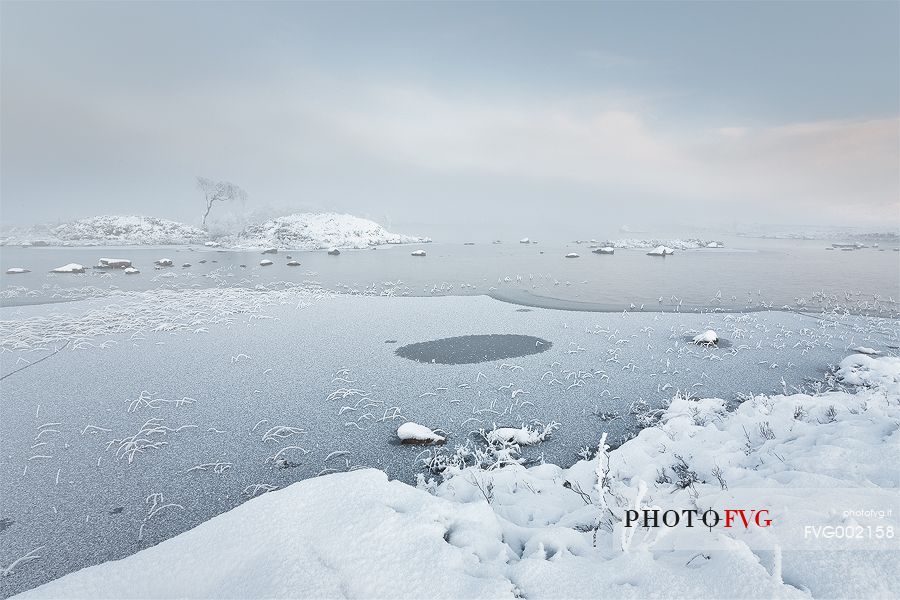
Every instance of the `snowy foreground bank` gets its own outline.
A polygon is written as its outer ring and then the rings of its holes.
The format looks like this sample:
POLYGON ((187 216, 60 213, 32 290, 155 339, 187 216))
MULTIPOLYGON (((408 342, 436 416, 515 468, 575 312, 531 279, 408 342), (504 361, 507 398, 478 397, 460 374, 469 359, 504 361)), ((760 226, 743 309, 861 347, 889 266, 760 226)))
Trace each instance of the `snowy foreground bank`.
POLYGON ((900 358, 851 355, 843 360, 831 383, 842 389, 819 394, 754 396, 729 413, 724 400, 676 397, 652 425, 614 451, 601 442, 568 470, 547 463, 528 467, 518 464, 516 447, 498 444, 463 449, 443 448, 433 454, 434 479, 420 478, 418 489, 387 478, 382 471, 368 469, 313 478, 254 499, 191 530, 127 558, 84 569, 25 593, 19 597, 640 597, 894 597, 900 595, 897 455, 900 448, 900 358), (724 519, 710 528, 697 521, 689 528, 684 517, 676 527, 624 527, 630 512, 656 509, 719 513, 724 519))

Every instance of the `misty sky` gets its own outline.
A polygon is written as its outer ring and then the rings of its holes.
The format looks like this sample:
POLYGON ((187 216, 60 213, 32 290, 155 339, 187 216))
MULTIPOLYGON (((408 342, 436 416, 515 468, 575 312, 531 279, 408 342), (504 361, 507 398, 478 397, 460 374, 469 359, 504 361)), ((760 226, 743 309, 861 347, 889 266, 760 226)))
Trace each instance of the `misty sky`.
POLYGON ((146 214, 199 224, 203 209, 195 175, 232 180, 249 191, 248 209, 266 214, 304 210, 335 210, 369 217, 398 229, 483 228, 582 235, 627 223, 635 229, 700 226, 731 227, 736 222, 899 226, 900 5, 896 2, 708 3, 216 3, 212 2, 26 3, 1 3, 0 189, 3 222, 23 224, 105 214, 146 214))

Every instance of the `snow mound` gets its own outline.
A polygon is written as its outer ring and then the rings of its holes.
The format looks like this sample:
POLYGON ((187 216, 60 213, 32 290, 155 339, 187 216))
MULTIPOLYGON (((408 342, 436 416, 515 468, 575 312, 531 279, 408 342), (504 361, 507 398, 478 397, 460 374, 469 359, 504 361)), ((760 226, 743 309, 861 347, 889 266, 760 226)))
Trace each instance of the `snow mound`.
POLYGON ((404 443, 415 444, 427 444, 440 443, 445 441, 445 437, 439 435, 429 428, 412 422, 406 422, 398 428, 397 433, 398 438, 404 443))
POLYGON ((210 236, 202 229, 178 222, 146 216, 106 216, 89 217, 52 228, 51 232, 59 245, 178 245, 204 242, 210 236))
POLYGON ((30 270, 23 268, 17 267, 13 267, 6 270, 6 274, 22 274, 30 272, 30 270))
POLYGON ((264 259, 260 261, 259 265, 262 266, 269 266, 273 265, 273 261, 272 260, 264 259))
POLYGON ((572 252, 565 255, 565 258, 579 258, 579 254, 577 253, 572 252))
POLYGON ((431 241, 426 238, 391 233, 375 222, 350 215, 333 213, 300 213, 280 217, 255 225, 248 226, 237 237, 237 246, 247 248, 264 248, 273 247, 297 249, 360 248, 388 244, 419 243, 431 241))
POLYGON ((389 481, 383 472, 367 469, 304 480, 279 491, 260 496, 189 531, 129 557, 82 570, 22 594, 22 598, 374 598, 512 598, 515 586, 498 571, 507 551, 501 540, 501 530, 487 504, 460 505, 438 498, 396 481, 389 481), (489 570, 479 566, 481 560, 496 566, 489 570))

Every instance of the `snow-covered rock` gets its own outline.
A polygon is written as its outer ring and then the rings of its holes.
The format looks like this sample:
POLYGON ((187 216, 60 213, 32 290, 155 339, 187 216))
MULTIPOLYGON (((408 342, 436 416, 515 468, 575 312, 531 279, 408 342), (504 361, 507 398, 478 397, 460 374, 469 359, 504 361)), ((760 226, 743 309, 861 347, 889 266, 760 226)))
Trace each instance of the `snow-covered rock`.
POLYGON ((334 256, 340 255, 340 250, 336 248, 332 247, 328 249, 327 254, 334 256))
POLYGON ((600 247, 593 250, 592 252, 596 254, 606 255, 610 255, 614 254, 615 250, 612 246, 605 246, 604 247, 600 247))
POLYGON ((52 273, 85 273, 85 268, 83 265, 76 263, 71 263, 55 268, 50 271, 52 273))
POLYGON ((519 428, 507 427, 497 427, 483 434, 486 440, 491 443, 502 443, 515 444, 521 446, 525 446, 537 444, 545 440, 558 426, 555 422, 545 426, 530 427, 523 425, 519 428))
POLYGON ((660 245, 646 254, 652 256, 665 256, 674 254, 674 249, 663 245, 660 245))
POLYGON ((6 274, 22 274, 30 272, 30 270, 24 268, 14 267, 6 270, 6 274))
POLYGON ((429 428, 419 424, 411 422, 406 422, 397 429, 397 436, 404 444, 428 444, 441 443, 445 441, 445 437, 439 435, 429 428))
POLYGON ((113 258, 100 258, 97 267, 103 269, 123 269, 132 266, 132 261, 127 259, 113 258))
POLYGON ((265 248, 272 247, 300 249, 349 248, 363 248, 386 244, 418 243, 431 241, 426 238, 391 233, 375 222, 350 215, 331 213, 300 213, 276 218, 257 225, 248 226, 237 237, 237 246, 248 248, 265 248))
POLYGON ((869 347, 863 346, 858 346, 850 349, 857 353, 871 355, 877 355, 881 353, 879 351, 869 347))
POLYGON ((411 253, 412 256, 418 257, 422 257, 426 256, 426 252, 423 250, 416 250, 411 253))
POLYGON ((132 267, 128 267, 124 269, 124 273, 128 275, 131 275, 138 274, 141 272, 136 268, 132 267))
POLYGON ((718 343, 719 339, 717 333, 713 330, 707 330, 693 337, 693 343, 697 344, 706 345, 712 345, 718 343))
POLYGON ((278 249, 273 247, 271 248, 267 248, 262 251, 262 254, 276 254, 278 253, 278 249))
POLYGON ((163 258, 155 261, 154 264, 159 267, 169 267, 173 266, 173 259, 163 258))
POLYGON ((269 266, 273 264, 273 262, 272 260, 264 259, 259 262, 260 267, 261 266, 269 266))
POLYGON ((299 261, 295 260, 291 260, 286 263, 286 265, 291 267, 300 266, 301 264, 299 261))
POLYGON ((527 237, 523 237, 525 238, 520 239, 520 243, 524 244, 528 244, 530 243, 530 239, 527 237))
POLYGON ((572 252, 565 255, 565 258, 578 258, 581 256, 577 253, 572 252))

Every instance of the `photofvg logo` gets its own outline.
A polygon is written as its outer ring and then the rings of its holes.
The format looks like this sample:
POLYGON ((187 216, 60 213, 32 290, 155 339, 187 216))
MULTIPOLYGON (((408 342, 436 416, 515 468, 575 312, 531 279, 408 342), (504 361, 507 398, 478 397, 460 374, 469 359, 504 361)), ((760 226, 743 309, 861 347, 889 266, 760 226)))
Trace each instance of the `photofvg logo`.
POLYGON ((697 526, 712 529, 718 527, 729 529, 742 527, 746 529, 771 527, 772 523, 768 509, 725 509, 721 510, 711 509, 702 512, 696 509, 685 509, 679 510, 673 509, 663 510, 655 509, 632 509, 625 511, 625 527, 637 526, 648 528, 666 527, 671 528, 681 526, 691 528, 697 526))

